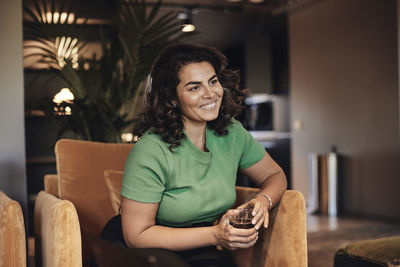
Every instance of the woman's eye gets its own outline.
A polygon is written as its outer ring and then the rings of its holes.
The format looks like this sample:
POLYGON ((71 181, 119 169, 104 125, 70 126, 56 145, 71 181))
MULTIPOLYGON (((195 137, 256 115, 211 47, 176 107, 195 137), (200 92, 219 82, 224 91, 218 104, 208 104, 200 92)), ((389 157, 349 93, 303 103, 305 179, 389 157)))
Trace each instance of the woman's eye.
POLYGON ((211 83, 209 84, 214 85, 218 83, 218 79, 214 79, 209 82, 211 83))
POLYGON ((199 89, 201 87, 197 85, 195 86, 190 88, 190 91, 195 91, 199 89))

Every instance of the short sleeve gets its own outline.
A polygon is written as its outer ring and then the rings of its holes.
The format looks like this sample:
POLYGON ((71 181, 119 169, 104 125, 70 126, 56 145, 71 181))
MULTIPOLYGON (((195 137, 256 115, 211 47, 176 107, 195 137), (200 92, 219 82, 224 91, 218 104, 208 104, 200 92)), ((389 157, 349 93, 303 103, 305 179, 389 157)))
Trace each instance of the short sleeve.
POLYGON ((239 166, 240 169, 245 169, 252 166, 263 158, 265 154, 265 150, 259 142, 253 138, 253 136, 244 128, 240 122, 234 120, 233 124, 233 128, 236 135, 237 145, 239 149, 239 159, 240 157, 239 166))
POLYGON ((155 203, 160 202, 165 189, 164 185, 166 176, 168 171, 168 164, 163 149, 157 141, 151 138, 146 138, 144 137, 134 145, 126 161, 125 166, 124 175, 121 188, 121 195, 129 199, 147 203, 155 203))

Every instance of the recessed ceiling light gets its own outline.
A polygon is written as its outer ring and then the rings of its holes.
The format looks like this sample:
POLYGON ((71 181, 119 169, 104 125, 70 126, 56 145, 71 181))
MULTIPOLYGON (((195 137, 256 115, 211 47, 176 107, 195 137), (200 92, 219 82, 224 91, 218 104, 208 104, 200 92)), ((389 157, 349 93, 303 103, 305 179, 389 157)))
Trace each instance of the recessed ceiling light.
POLYGON ((265 1, 263 0, 248 0, 249 2, 254 3, 262 3, 265 1))

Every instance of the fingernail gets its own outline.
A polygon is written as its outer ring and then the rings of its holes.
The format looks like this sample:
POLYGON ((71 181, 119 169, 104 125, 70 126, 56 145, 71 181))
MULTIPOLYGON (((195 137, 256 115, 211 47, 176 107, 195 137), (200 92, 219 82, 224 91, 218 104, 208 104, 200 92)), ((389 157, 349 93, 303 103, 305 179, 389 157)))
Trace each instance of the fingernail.
POLYGON ((258 224, 256 227, 255 225, 255 229, 258 230, 259 228, 258 224))
POLYGON ((256 222, 255 220, 252 220, 252 223, 253 225, 257 223, 256 222))
POLYGON ((268 224, 267 224, 263 227, 267 228, 268 226, 268 224))

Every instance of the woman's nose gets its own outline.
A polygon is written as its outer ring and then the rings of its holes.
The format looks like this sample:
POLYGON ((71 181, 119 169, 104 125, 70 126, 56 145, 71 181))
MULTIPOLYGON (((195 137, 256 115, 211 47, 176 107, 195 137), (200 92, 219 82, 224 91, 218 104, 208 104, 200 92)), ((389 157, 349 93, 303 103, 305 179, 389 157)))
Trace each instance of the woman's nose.
POLYGON ((215 92, 210 86, 205 86, 204 93, 203 92, 203 97, 205 97, 205 98, 214 96, 215 92))

